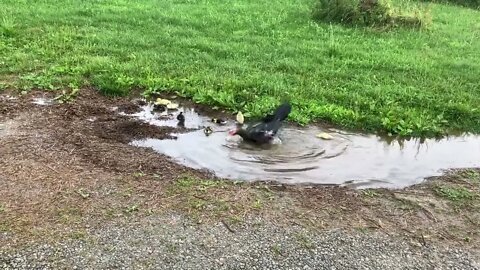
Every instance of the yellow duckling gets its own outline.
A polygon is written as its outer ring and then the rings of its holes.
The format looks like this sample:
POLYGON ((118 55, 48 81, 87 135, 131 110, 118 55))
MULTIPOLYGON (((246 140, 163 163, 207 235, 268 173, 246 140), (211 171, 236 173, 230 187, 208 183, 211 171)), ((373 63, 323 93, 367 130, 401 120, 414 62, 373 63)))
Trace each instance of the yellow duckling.
POLYGON ((203 131, 204 131, 205 135, 208 136, 213 133, 213 131, 211 127, 210 126, 206 126, 208 127, 205 127, 203 131))

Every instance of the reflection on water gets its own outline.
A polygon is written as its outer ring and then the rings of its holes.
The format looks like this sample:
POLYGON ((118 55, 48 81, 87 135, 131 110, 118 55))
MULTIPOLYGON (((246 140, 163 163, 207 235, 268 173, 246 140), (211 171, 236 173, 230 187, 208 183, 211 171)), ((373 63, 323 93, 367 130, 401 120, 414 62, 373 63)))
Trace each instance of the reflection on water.
MULTIPOLYGON (((149 139, 133 141, 133 146, 150 147, 159 152, 172 157, 179 162, 191 167, 212 170, 220 177, 251 181, 256 180, 272 180, 287 183, 346 184, 358 187, 375 187, 400 188, 420 182, 426 177, 440 174, 442 169, 480 166, 480 136, 468 135, 447 138, 439 140, 428 139, 421 142, 415 139, 408 141, 387 141, 377 136, 347 133, 337 130, 327 130, 316 127, 301 128, 285 127, 279 133, 280 140, 276 144, 260 147, 241 142, 240 138, 227 136, 228 129, 234 126, 218 127, 191 110, 185 110, 186 122, 187 127, 196 128, 206 125, 211 125, 217 131, 206 137, 201 129, 183 134, 176 134, 177 140, 167 140, 149 139), (321 140, 315 136, 321 132, 328 132, 333 136, 333 140, 321 140)), ((159 121, 154 114, 150 114, 145 111, 134 115, 152 124, 165 125, 176 125, 175 116, 159 121)))
POLYGON ((38 105, 46 106, 48 105, 52 105, 54 103, 53 99, 38 97, 35 98, 34 97, 32 103, 38 105))
POLYGON ((180 108, 177 110, 172 110, 160 112, 154 112, 153 110, 154 106, 152 104, 148 104, 141 107, 141 111, 137 113, 132 114, 128 114, 120 112, 121 115, 128 115, 133 117, 138 118, 150 124, 160 126, 165 126, 176 127, 178 123, 176 117, 180 111, 184 113, 185 119, 185 128, 194 129, 200 128, 203 124, 207 125, 211 125, 214 123, 208 123, 205 118, 196 113, 194 109, 186 108, 180 108))

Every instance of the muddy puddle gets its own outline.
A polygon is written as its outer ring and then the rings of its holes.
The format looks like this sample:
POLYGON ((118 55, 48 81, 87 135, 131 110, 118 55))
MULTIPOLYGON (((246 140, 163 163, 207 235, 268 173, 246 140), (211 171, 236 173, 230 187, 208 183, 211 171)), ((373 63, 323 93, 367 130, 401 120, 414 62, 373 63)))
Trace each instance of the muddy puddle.
MULTIPOLYGON (((142 108, 138 111, 140 112, 132 113, 118 112, 122 115, 127 115, 141 120, 150 124, 159 126, 180 127, 184 127, 188 129, 198 129, 213 124, 209 118, 200 116, 194 109, 188 108, 181 108, 174 110, 154 111, 154 107, 152 104, 148 104, 140 107, 142 108), (181 111, 185 117, 185 123, 181 126, 179 126, 178 121, 176 117, 181 111)), ((120 108, 114 108, 114 110, 118 110, 120 108)))
POLYGON ((132 141, 131 144, 140 147, 148 147, 173 158, 178 162, 190 167, 210 170, 220 177, 247 181, 270 180, 286 183, 308 183, 332 185, 347 185, 359 188, 373 187, 400 188, 419 183, 427 177, 441 174, 443 169, 480 166, 480 136, 468 135, 447 138, 439 140, 429 139, 422 142, 413 139, 409 141, 388 141, 375 135, 354 134, 336 130, 317 127, 302 128, 286 126, 279 132, 279 140, 274 144, 261 147, 242 142, 238 136, 232 137, 226 133, 235 126, 234 120, 224 126, 219 126, 211 122, 209 118, 201 116, 193 110, 181 108, 172 112, 153 113, 150 105, 142 107, 141 111, 129 115, 154 125, 165 126, 177 126, 176 116, 181 110, 185 116, 185 127, 197 130, 191 132, 175 134, 176 140, 145 139, 132 141), (321 131, 332 135, 332 140, 324 140, 316 137, 321 131), (207 137, 204 133, 203 126, 211 126, 214 132, 207 137))

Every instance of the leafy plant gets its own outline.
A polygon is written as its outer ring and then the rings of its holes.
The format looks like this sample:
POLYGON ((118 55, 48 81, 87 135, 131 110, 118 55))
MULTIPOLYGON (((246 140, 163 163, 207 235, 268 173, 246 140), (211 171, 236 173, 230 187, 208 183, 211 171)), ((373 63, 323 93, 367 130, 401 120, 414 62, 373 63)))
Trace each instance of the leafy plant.
POLYGON ((379 196, 380 194, 374 190, 370 189, 366 189, 368 190, 365 190, 362 192, 364 196, 372 198, 375 197, 379 196))
POLYGON ((54 98, 54 100, 61 104, 64 103, 69 103, 74 101, 78 94, 79 90, 78 88, 74 88, 69 92, 66 91, 68 90, 62 90, 62 94, 59 95, 54 98))
POLYGON ((100 74, 93 77, 93 85, 99 89, 102 93, 109 95, 123 95, 127 94, 130 89, 134 86, 135 81, 133 78, 123 74, 107 75, 109 74, 100 74))
POLYGON ((7 38, 14 38, 17 33, 16 29, 15 31, 16 26, 14 22, 6 17, 2 17, 0 21, 0 36, 7 38))
POLYGON ((52 75, 47 73, 36 74, 32 73, 22 76, 21 77, 23 88, 24 89, 38 88, 48 90, 56 90, 57 88, 54 84, 54 79, 52 75))
POLYGON ((401 8, 394 9, 388 0, 319 0, 314 8, 313 15, 314 18, 321 21, 341 23, 351 25, 380 26, 403 26, 418 27, 427 26, 429 23, 429 17, 424 15, 418 8, 414 14, 406 14, 399 9, 401 8))
POLYGON ((467 170, 463 171, 459 174, 461 175, 467 179, 468 181, 475 182, 480 182, 480 171, 472 169, 467 170))
POLYGON ((349 23, 347 24, 353 23, 359 19, 360 15, 358 8, 358 0, 320 0, 315 7, 313 14, 313 17, 320 20, 330 22, 349 23))
POLYGON ((435 191, 437 195, 445 198, 451 201, 458 202, 460 201, 471 200, 475 197, 475 193, 469 190, 464 187, 454 187, 440 186, 435 189, 435 191))

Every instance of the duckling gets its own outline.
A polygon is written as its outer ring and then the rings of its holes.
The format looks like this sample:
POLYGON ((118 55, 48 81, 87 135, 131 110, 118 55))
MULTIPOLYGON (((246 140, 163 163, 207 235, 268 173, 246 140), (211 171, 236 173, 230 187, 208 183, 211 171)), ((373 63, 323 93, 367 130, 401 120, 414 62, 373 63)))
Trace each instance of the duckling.
POLYGON ((226 120, 214 118, 210 120, 212 121, 212 122, 220 125, 224 125, 228 122, 226 120))
POLYGON ((178 123, 176 124, 180 127, 184 127, 185 125, 185 115, 184 117, 183 112, 180 112, 177 116, 178 123))
POLYGON ((167 109, 165 105, 155 104, 153 106, 153 111, 156 112, 163 112, 167 110, 165 109, 167 109))
POLYGON ((177 116, 177 120, 180 122, 184 122, 185 120, 185 115, 184 117, 183 112, 180 112, 177 116))
POLYGON ((213 133, 213 131, 211 127, 210 126, 206 126, 208 127, 205 127, 203 131, 204 131, 205 135, 208 136, 213 133))

